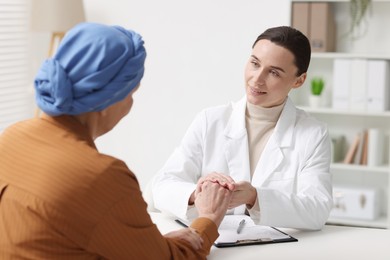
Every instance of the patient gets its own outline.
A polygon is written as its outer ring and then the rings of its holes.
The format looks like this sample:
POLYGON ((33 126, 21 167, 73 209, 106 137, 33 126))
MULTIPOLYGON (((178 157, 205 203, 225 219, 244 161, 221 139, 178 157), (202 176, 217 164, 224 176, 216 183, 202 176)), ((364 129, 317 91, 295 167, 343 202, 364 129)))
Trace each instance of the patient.
POLYGON ((195 203, 199 211, 199 217, 193 221, 190 227, 162 235, 150 219, 136 177, 123 161, 99 152, 94 143, 95 139, 111 130, 132 109, 133 95, 138 89, 144 73, 144 63, 146 55, 141 36, 133 31, 117 26, 109 26, 91 23, 84 23, 75 27, 67 33, 54 57, 45 61, 35 78, 36 98, 38 106, 44 113, 41 117, 17 123, 4 131, 0 137, 0 259, 205 259, 218 234, 217 229, 225 213, 232 195, 230 191, 215 183, 206 181, 198 189, 195 203))

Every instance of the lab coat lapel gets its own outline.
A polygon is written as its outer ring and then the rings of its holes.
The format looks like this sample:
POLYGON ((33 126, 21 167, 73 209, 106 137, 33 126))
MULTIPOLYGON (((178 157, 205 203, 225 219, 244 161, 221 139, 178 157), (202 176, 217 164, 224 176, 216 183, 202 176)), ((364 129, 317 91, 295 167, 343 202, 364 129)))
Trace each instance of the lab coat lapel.
POLYGON ((257 186, 261 186, 275 171, 277 171, 284 159, 283 149, 291 146, 293 138, 294 130, 294 123, 296 120, 296 109, 290 99, 288 98, 277 123, 275 127, 274 131, 269 140, 263 151, 260 159, 257 165, 252 179, 252 183, 257 186))
MULTIPOLYGON (((233 111, 231 116, 225 129, 224 134, 226 139, 225 148, 225 155, 229 170, 230 176, 236 181, 242 181, 244 180, 250 182, 249 158, 249 154, 247 137, 247 133, 245 125, 245 117, 246 101, 246 97, 245 97, 233 106, 233 111)), ((234 214, 245 214, 245 204, 234 209, 234 214)))
POLYGON ((250 181, 249 161, 249 157, 247 136, 247 132, 245 126, 245 117, 246 101, 246 97, 233 105, 233 111, 231 116, 225 129, 224 134, 226 139, 225 150, 225 154, 227 162, 229 168, 229 172, 232 178, 237 181, 243 180, 250 181))

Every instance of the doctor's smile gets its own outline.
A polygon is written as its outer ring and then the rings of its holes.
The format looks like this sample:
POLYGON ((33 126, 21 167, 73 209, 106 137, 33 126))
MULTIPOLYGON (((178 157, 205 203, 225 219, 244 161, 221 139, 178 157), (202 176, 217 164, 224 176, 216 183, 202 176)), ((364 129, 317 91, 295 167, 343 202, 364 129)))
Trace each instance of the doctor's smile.
POLYGON ((257 89, 253 87, 249 87, 252 94, 256 96, 259 95, 263 95, 267 94, 267 92, 259 90, 257 90, 257 89))

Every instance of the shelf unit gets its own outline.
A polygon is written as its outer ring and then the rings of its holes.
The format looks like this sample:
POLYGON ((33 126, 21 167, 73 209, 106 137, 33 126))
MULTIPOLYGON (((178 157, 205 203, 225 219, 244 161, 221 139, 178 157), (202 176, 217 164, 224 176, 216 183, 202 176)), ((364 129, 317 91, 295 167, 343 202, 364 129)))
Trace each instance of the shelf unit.
POLYGON ((328 2, 332 4, 337 31, 336 38, 336 52, 313 53, 306 83, 300 88, 291 92, 290 96, 294 102, 299 107, 315 116, 319 120, 327 123, 331 135, 345 135, 345 149, 344 154, 359 131, 369 128, 378 128, 384 131, 385 135, 386 148, 384 154, 384 165, 372 167, 335 162, 331 164, 331 170, 334 185, 345 185, 357 188, 368 188, 373 187, 380 190, 381 194, 380 206, 381 210, 380 217, 374 220, 365 220, 345 218, 329 218, 328 223, 333 224, 379 228, 390 228, 390 161, 389 157, 390 123, 390 111, 376 112, 356 111, 333 109, 331 105, 333 73, 333 61, 338 58, 353 59, 373 59, 390 60, 390 35, 386 35, 382 30, 390 27, 390 0, 372 0, 370 12, 368 16, 368 32, 361 38, 354 41, 344 35, 348 27, 348 0, 315 0, 309 1, 299 0, 290 2, 328 2), (324 77, 325 83, 322 104, 320 108, 310 108, 309 103, 310 89, 309 85, 311 78, 317 76, 324 77))

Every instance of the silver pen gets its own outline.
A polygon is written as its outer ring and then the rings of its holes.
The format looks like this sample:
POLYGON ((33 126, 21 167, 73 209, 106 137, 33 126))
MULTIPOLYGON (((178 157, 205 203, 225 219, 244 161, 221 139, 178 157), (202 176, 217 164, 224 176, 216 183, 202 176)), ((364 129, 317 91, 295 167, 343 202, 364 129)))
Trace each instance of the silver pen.
POLYGON ((242 219, 239 224, 237 230, 237 234, 239 234, 242 230, 245 224, 245 219, 242 219))

